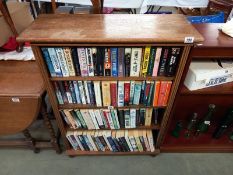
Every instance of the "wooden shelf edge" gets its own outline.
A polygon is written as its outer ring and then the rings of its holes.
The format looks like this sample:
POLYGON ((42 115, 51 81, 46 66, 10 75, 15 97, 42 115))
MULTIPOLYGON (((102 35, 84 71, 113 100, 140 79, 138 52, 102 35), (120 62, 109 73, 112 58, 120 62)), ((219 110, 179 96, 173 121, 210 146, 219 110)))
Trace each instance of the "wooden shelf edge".
POLYGON ((154 156, 159 154, 161 152, 159 151, 161 150, 157 149, 153 152, 114 152, 108 151, 104 152, 96 151, 97 152, 93 151, 81 151, 70 149, 71 150, 66 150, 66 154, 70 156, 82 156, 101 155, 105 156, 106 155, 150 155, 154 156))
POLYGON ((87 77, 76 76, 72 77, 51 77, 50 80, 53 81, 145 81, 143 80, 150 81, 170 81, 174 80, 174 77, 166 77, 162 76, 154 77, 105 77, 99 76, 87 77))

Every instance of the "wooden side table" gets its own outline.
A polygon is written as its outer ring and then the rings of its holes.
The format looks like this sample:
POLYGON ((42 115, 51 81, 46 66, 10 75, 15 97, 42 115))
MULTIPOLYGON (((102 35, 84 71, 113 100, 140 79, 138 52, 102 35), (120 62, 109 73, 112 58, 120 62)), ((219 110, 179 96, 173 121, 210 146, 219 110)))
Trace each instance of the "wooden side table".
POLYGON ((55 149, 57 153, 61 152, 55 133, 48 116, 44 99, 45 91, 43 80, 40 74, 39 69, 35 61, 0 61, 0 127, 0 136, 3 136, 23 132, 26 139, 24 140, 0 140, 0 147, 7 147, 11 146, 22 147, 28 147, 32 149, 35 153, 39 152, 39 148, 51 148, 55 149), (51 138, 50 141, 38 141, 32 137, 28 129, 28 128, 37 118, 39 113, 41 113, 43 117, 45 125, 48 129, 51 138))

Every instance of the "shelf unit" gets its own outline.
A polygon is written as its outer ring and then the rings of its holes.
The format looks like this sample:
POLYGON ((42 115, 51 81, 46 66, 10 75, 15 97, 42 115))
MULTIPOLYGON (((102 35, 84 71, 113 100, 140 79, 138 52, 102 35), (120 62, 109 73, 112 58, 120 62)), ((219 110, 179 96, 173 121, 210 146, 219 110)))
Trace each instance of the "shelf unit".
POLYGON ((208 60, 214 58, 223 59, 225 60, 233 58, 233 39, 224 34, 218 30, 221 24, 195 24, 194 26, 204 37, 204 42, 199 44, 192 48, 184 71, 174 103, 169 120, 167 127, 165 136, 162 144, 161 145, 161 152, 233 152, 233 142, 228 137, 231 131, 229 130, 219 139, 213 139, 212 136, 214 130, 221 119, 225 114, 227 109, 233 106, 233 84, 232 82, 220 85, 202 89, 198 90, 191 91, 185 87, 184 82, 190 64, 192 60, 208 60), (208 132, 197 137, 193 136, 193 138, 188 139, 184 138, 184 131, 181 131, 181 137, 177 138, 171 136, 171 132, 175 125, 178 120, 182 120, 186 123, 192 114, 192 112, 196 112, 200 118, 206 114, 208 107, 211 103, 216 105, 216 109, 213 118, 213 122, 212 122, 208 132))
MULTIPOLYGON (((155 155, 159 153, 161 138, 164 134, 165 128, 173 103, 178 87, 186 62, 190 50, 193 45, 193 42, 188 44, 184 43, 186 37, 194 36, 194 43, 200 42, 204 40, 201 35, 188 23, 183 15, 59 15, 40 15, 31 26, 22 33, 17 39, 20 42, 30 42, 35 56, 44 79, 45 84, 58 126, 61 132, 64 142, 67 154, 71 156, 82 155, 155 155), (68 80, 98 80, 102 81, 121 80, 168 80, 173 82, 167 106, 163 107, 165 111, 161 123, 157 125, 152 125, 148 127, 139 127, 136 129, 143 129, 147 128, 153 130, 154 134, 155 148, 156 148, 154 152, 106 152, 76 151, 71 148, 71 146, 66 138, 66 131, 69 130, 65 125, 59 112, 59 109, 84 108, 98 108, 88 105, 59 105, 52 85, 52 81, 65 81, 68 80), (94 47, 98 46, 113 47, 138 47, 149 46, 179 46, 183 48, 182 54, 178 65, 176 75, 173 77, 91 77, 82 77, 52 78, 50 77, 44 60, 41 52, 40 47, 45 47, 68 46, 72 47, 76 46, 87 47, 85 46, 94 47)), ((145 107, 141 105, 129 106, 122 107, 122 109, 131 107, 138 108, 145 107)))

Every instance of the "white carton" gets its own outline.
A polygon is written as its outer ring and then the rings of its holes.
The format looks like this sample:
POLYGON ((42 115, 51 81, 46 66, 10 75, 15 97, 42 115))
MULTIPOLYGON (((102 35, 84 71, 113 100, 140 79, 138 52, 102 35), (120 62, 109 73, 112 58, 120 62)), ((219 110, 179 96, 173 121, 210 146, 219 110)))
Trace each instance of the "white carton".
POLYGON ((186 78, 184 82, 185 86, 190 90, 195 90, 205 88, 222 84, 233 81, 233 61, 231 60, 227 61, 195 61, 191 62, 186 78))

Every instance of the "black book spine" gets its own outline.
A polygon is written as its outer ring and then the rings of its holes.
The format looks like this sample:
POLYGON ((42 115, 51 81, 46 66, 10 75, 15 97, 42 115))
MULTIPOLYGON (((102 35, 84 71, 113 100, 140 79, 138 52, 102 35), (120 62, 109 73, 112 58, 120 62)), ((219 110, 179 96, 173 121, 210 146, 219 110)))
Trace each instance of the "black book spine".
POLYGON ((131 56, 128 52, 126 55, 125 53, 125 76, 128 77, 130 76, 130 62, 131 56))
POLYGON ((107 142, 106 144, 105 140, 103 136, 100 136, 98 137, 101 143, 105 149, 105 151, 108 147, 107 142))
POLYGON ((74 87, 71 80, 70 82, 69 80, 69 88, 70 90, 73 103, 75 103, 76 105, 77 101, 75 93, 74 87))
POLYGON ((61 93, 64 103, 68 103, 68 98, 67 98, 65 89, 61 81, 58 81, 58 85, 61 92, 61 93))
POLYGON ((130 152, 130 149, 125 138, 126 137, 122 137, 120 138, 124 146, 126 152, 130 152))
POLYGON ((144 126, 145 124, 145 111, 147 111, 143 108, 141 108, 140 111, 140 126, 144 126))
POLYGON ((105 48, 101 47, 99 48, 97 48, 97 61, 96 65, 97 63, 96 74, 99 76, 104 76, 104 64, 105 52, 105 48))
POLYGON ((94 90, 94 86, 93 82, 89 81, 87 81, 88 90, 90 98, 90 103, 93 105, 97 104, 96 103, 94 90))
POLYGON ((123 151, 121 147, 120 146, 120 145, 117 140, 116 138, 111 138, 113 139, 113 143, 114 143, 116 147, 118 152, 122 152, 123 151))
POLYGON ((162 51, 162 57, 161 57, 159 66, 158 71, 158 75, 161 76, 165 76, 166 72, 166 66, 168 61, 169 53, 169 49, 168 47, 164 47, 162 51))
POLYGON ((146 81, 142 81, 142 85, 140 97, 140 102, 138 103, 143 104, 144 98, 144 94, 146 86, 146 81))
POLYGON ((85 151, 90 151, 90 150, 84 138, 84 136, 80 135, 78 137, 85 151))
POLYGON ((76 47, 72 47, 74 48, 71 48, 71 53, 72 57, 75 70, 76 76, 80 76, 81 75, 80 68, 79 60, 77 52, 77 48, 76 47))
POLYGON ((118 152, 118 150, 114 142, 112 137, 107 137, 107 141, 108 140, 110 145, 111 145, 113 152, 118 152))
POLYGON ((125 128, 125 123, 124 110, 118 110, 118 116, 120 127, 121 128, 125 128))
POLYGON ((94 70, 94 74, 95 76, 99 76, 99 73, 97 69, 98 69, 97 65, 98 67, 97 62, 97 48, 95 53, 94 51, 92 54, 93 64, 94 70))
POLYGON ((180 58, 181 48, 171 48, 171 53, 167 61, 166 70, 166 76, 174 76, 176 72, 176 68, 180 58))
POLYGON ((125 152, 127 152, 127 149, 124 144, 121 138, 119 138, 117 139, 122 151, 125 152))
POLYGON ((136 111, 136 126, 140 126, 140 110, 138 108, 136 111))

